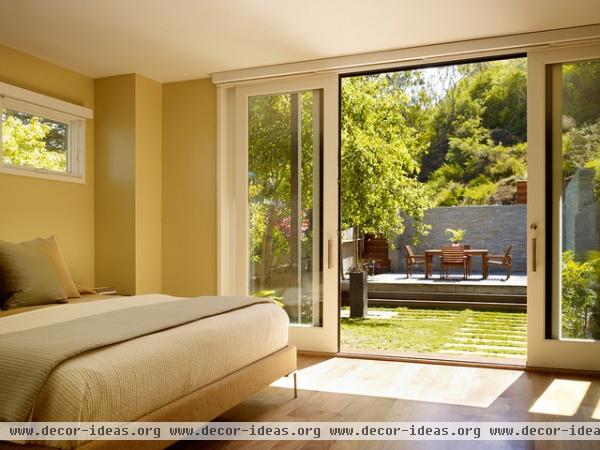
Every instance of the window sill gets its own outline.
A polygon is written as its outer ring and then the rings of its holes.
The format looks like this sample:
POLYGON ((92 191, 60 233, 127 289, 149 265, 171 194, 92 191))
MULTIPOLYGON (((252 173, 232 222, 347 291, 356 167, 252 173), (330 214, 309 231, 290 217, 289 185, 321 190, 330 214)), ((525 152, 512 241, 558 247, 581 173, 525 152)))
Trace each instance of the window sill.
POLYGON ((72 174, 55 172, 42 169, 37 169, 14 167, 4 165, 0 165, 0 174, 5 174, 52 180, 80 184, 85 184, 85 178, 86 177, 72 174))

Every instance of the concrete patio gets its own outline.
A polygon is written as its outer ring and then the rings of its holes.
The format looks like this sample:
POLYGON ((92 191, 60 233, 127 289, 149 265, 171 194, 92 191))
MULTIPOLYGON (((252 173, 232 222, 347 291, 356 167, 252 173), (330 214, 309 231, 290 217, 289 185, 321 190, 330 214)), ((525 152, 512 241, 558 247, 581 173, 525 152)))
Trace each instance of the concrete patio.
POLYGON ((476 273, 466 280, 462 279, 461 275, 454 275, 449 279, 441 279, 436 273, 430 278, 425 278, 423 274, 414 274, 411 278, 407 278, 405 273, 386 273, 369 276, 369 283, 373 283, 413 285, 416 284, 420 285, 425 284, 442 285, 465 286, 496 286, 527 287, 527 275, 512 275, 507 281, 504 275, 498 275, 492 274, 486 279, 482 279, 482 275, 476 273))
MULTIPOLYGON (((527 302, 527 277, 523 275, 513 275, 507 280, 502 276, 493 274, 487 279, 483 280, 480 274, 473 274, 469 279, 464 280, 457 275, 450 279, 441 279, 436 274, 431 278, 427 279, 421 274, 415 275, 411 278, 407 278, 405 274, 395 273, 387 273, 368 277, 368 289, 369 305, 444 307, 459 308, 466 307, 477 309, 496 309, 520 311, 525 311, 527 302)), ((341 280, 342 302, 348 297, 349 280, 341 280)))

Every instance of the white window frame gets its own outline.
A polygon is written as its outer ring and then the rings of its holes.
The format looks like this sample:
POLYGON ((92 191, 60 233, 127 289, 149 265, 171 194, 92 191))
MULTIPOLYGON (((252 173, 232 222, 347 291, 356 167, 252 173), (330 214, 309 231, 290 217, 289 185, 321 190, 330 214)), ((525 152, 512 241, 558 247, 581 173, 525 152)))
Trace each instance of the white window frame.
POLYGON ((6 174, 39 178, 85 184, 86 152, 86 120, 93 117, 92 110, 47 96, 3 83, 0 83, 0 109, 4 108, 65 124, 68 128, 67 143, 67 171, 65 172, 27 166, 16 166, 4 163, 2 157, 2 118, 0 113, 0 174, 6 174))

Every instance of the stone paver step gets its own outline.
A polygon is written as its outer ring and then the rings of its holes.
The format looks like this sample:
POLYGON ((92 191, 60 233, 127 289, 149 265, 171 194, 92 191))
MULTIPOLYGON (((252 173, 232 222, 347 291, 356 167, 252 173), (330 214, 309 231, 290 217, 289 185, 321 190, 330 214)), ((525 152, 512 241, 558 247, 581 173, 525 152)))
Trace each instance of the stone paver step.
POLYGON ((526 348, 526 342, 519 340, 520 341, 497 340, 489 339, 473 338, 453 337, 453 342, 448 343, 451 345, 455 343, 474 345, 487 345, 507 347, 513 347, 520 348, 518 347, 526 348))
POLYGON ((527 334, 525 330, 508 330, 500 328, 492 329, 485 329, 469 327, 461 327, 455 332, 459 333, 480 334, 493 334, 504 335, 508 334, 523 335, 527 334))
POLYGON ((469 318, 465 319, 469 322, 474 323, 486 324, 487 323, 507 323, 526 324, 526 320, 515 319, 509 318, 511 319, 491 319, 479 317, 475 318, 469 318))
POLYGON ((507 331, 510 332, 526 332, 526 327, 522 327, 501 325, 494 327, 481 327, 467 325, 459 327, 462 330, 470 331, 481 332, 503 333, 507 331))
POLYGON ((453 335, 453 338, 458 339, 471 339, 488 340, 507 341, 526 342, 526 336, 516 335, 492 334, 463 333, 458 332, 453 335))
POLYGON ((481 334, 488 333, 492 333, 515 336, 526 336, 526 330, 497 330, 499 329, 493 330, 494 329, 486 330, 470 328, 462 328, 458 330, 459 332, 472 333, 481 334))

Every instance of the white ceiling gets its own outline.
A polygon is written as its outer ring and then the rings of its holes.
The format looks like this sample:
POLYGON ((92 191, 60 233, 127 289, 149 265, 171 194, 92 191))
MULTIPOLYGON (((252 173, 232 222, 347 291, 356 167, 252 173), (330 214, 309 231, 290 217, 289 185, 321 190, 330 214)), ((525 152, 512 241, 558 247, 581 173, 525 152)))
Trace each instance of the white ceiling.
POLYGON ((0 42, 25 52, 94 77, 136 72, 162 82, 205 77, 214 72, 420 45, 600 23, 600 0, 51 0, 0 0, 0 42))

